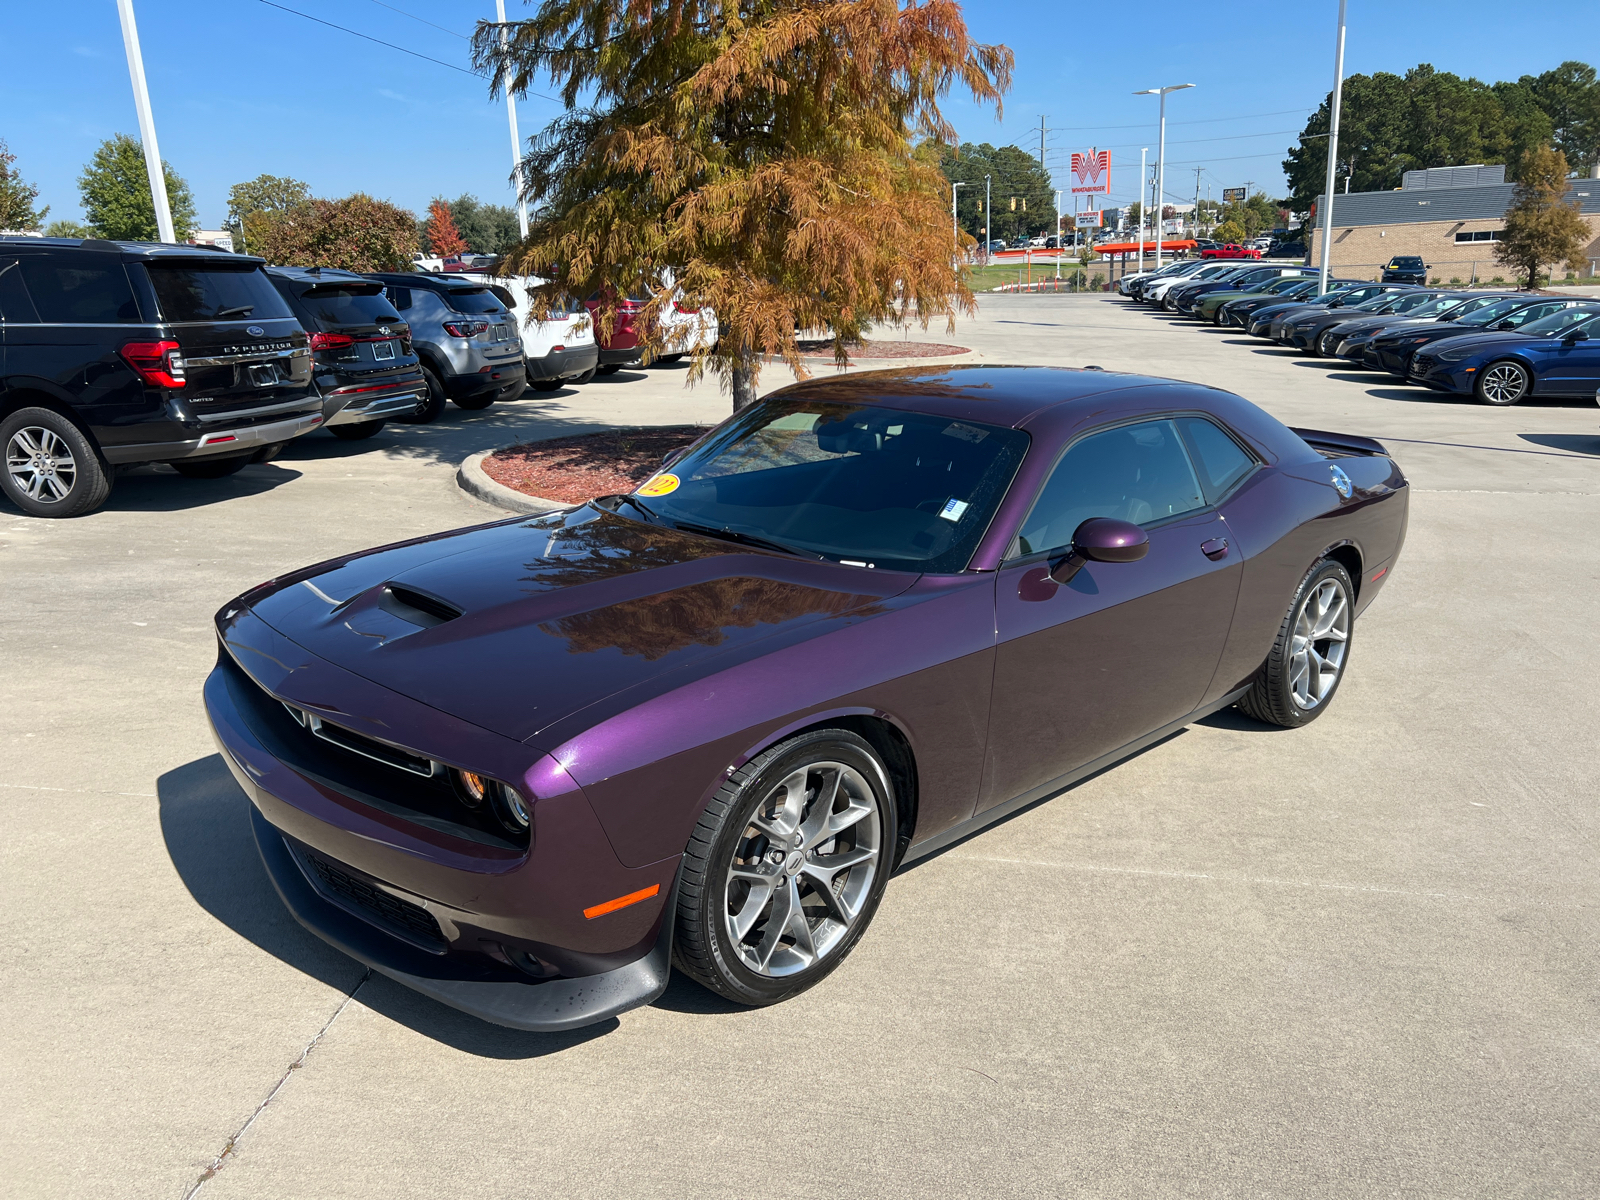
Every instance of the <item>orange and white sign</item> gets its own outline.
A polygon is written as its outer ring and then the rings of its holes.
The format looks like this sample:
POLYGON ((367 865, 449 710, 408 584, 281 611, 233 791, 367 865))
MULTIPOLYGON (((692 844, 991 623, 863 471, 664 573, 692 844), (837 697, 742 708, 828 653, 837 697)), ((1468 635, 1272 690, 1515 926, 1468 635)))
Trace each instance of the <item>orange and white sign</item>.
POLYGON ((1101 193, 1110 194, 1111 168, 1111 151, 1092 150, 1087 152, 1075 152, 1071 155, 1072 187, 1072 194, 1101 193))

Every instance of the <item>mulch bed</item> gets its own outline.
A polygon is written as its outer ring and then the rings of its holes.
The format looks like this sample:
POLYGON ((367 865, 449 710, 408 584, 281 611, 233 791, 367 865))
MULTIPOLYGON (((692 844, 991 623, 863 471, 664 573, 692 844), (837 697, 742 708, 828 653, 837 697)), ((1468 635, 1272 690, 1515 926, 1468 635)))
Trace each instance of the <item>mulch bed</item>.
MULTIPOLYGON (((884 340, 846 345, 847 352, 852 361, 859 360, 911 358, 952 356, 967 353, 967 348, 953 345, 923 342, 884 340)), ((833 358, 833 345, 831 339, 801 339, 797 342, 801 356, 833 358)))
POLYGON ((630 492, 660 469, 664 455, 689 444, 705 432, 703 426, 678 426, 633 430, 613 430, 518 445, 500 450, 483 459, 482 468, 493 480, 522 493, 564 503, 581 503, 598 496, 630 492))

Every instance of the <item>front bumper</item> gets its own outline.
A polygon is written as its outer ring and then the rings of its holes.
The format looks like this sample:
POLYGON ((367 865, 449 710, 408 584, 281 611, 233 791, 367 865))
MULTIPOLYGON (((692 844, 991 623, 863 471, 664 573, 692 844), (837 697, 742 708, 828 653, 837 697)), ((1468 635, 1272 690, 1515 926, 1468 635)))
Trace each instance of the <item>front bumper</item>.
POLYGON ((288 441, 321 426, 325 421, 322 411, 302 412, 288 418, 260 424, 210 430, 196 438, 172 442, 108 446, 102 449, 106 460, 113 464, 160 462, 237 454, 288 441))
POLYGON ((590 343, 558 348, 541 357, 526 359, 526 373, 529 382, 573 378, 596 368, 600 361, 598 344, 590 343))
POLYGON ((636 346, 625 348, 598 348, 597 366, 617 366, 635 365, 641 362, 643 352, 641 347, 636 346))
POLYGON ((1414 352, 1409 353, 1386 346, 1377 348, 1374 353, 1377 367, 1403 378, 1408 376, 1411 362, 1414 352))

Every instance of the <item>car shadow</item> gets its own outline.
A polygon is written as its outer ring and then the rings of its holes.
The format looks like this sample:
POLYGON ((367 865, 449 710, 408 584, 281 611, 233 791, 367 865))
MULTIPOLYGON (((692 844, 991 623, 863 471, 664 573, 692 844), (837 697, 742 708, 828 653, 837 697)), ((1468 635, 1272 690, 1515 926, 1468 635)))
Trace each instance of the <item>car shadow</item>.
POLYGON ((230 476, 218 479, 194 479, 181 476, 172 468, 161 465, 147 465, 119 470, 105 509, 112 511, 133 512, 175 512, 269 492, 300 477, 301 472, 276 462, 249 465, 230 476))
POLYGON ((211 755, 166 772, 157 781, 160 826, 169 858, 192 898, 219 922, 272 956, 334 989, 348 994, 358 987, 360 1003, 426 1037, 478 1057, 513 1060, 535 1058, 569 1049, 619 1027, 616 1019, 565 1033, 547 1034, 515 1030, 493 1025, 441 1004, 373 972, 367 979, 366 967, 330 947, 298 924, 279 898, 261 862, 252 831, 249 802, 218 755, 211 755))
POLYGON ((1532 434, 1524 433, 1517 435, 1520 439, 1553 449, 1600 457, 1600 436, 1592 435, 1548 434, 1532 434))
POLYGON ((1194 723, 1208 728, 1258 733, 1281 733, 1287 731, 1285 727, 1277 726, 1256 720, 1248 716, 1235 706, 1229 706, 1194 723))

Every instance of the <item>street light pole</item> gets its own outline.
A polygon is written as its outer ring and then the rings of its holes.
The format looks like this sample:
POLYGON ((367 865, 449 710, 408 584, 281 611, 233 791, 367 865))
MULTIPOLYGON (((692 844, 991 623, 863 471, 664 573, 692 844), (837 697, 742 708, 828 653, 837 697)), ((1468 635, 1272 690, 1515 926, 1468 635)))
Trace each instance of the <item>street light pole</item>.
POLYGON ((967 186, 967 182, 952 182, 952 221, 953 255, 959 255, 959 230, 957 218, 957 203, 958 189, 963 186, 967 186))
POLYGON ((1318 289, 1319 296, 1328 290, 1332 236, 1332 214, 1341 103, 1346 20, 1346 0, 1340 0, 1339 5, 1335 63, 1335 83, 1332 93, 1330 134, 1328 143, 1324 209, 1320 215, 1322 222, 1322 242, 1318 289))
POLYGON ((985 265, 989 265, 990 257, 990 242, 992 238, 992 185, 991 176, 986 174, 985 179, 984 242, 983 260, 985 265))
POLYGON ((1138 265, 1139 273, 1143 272, 1144 249, 1145 241, 1144 233, 1147 216, 1147 205, 1144 198, 1144 182, 1146 170, 1146 158, 1149 147, 1141 147, 1141 166, 1139 175, 1140 187, 1140 204, 1138 265))
POLYGON ((131 0, 117 0, 141 138, 160 242, 176 243, 176 237, 150 103, 133 9, 131 0))
MULTIPOLYGON (((513 177, 516 188, 520 235, 523 239, 527 239, 529 228, 527 205, 523 192, 522 159, 515 100, 511 87, 511 73, 508 65, 502 73, 502 85, 505 89, 508 112, 510 135, 513 157, 513 177)), ((508 34, 505 28, 506 20, 504 0, 496 0, 497 19, 501 26, 500 35, 501 46, 503 53, 508 45, 508 34)))
POLYGON ((1147 89, 1133 94, 1154 94, 1160 96, 1158 156, 1157 164, 1156 225, 1156 270, 1161 269, 1162 243, 1162 233, 1161 222, 1165 196, 1164 183, 1165 105, 1166 94, 1170 92, 1194 87, 1194 84, 1181 84, 1152 89, 1147 89))

